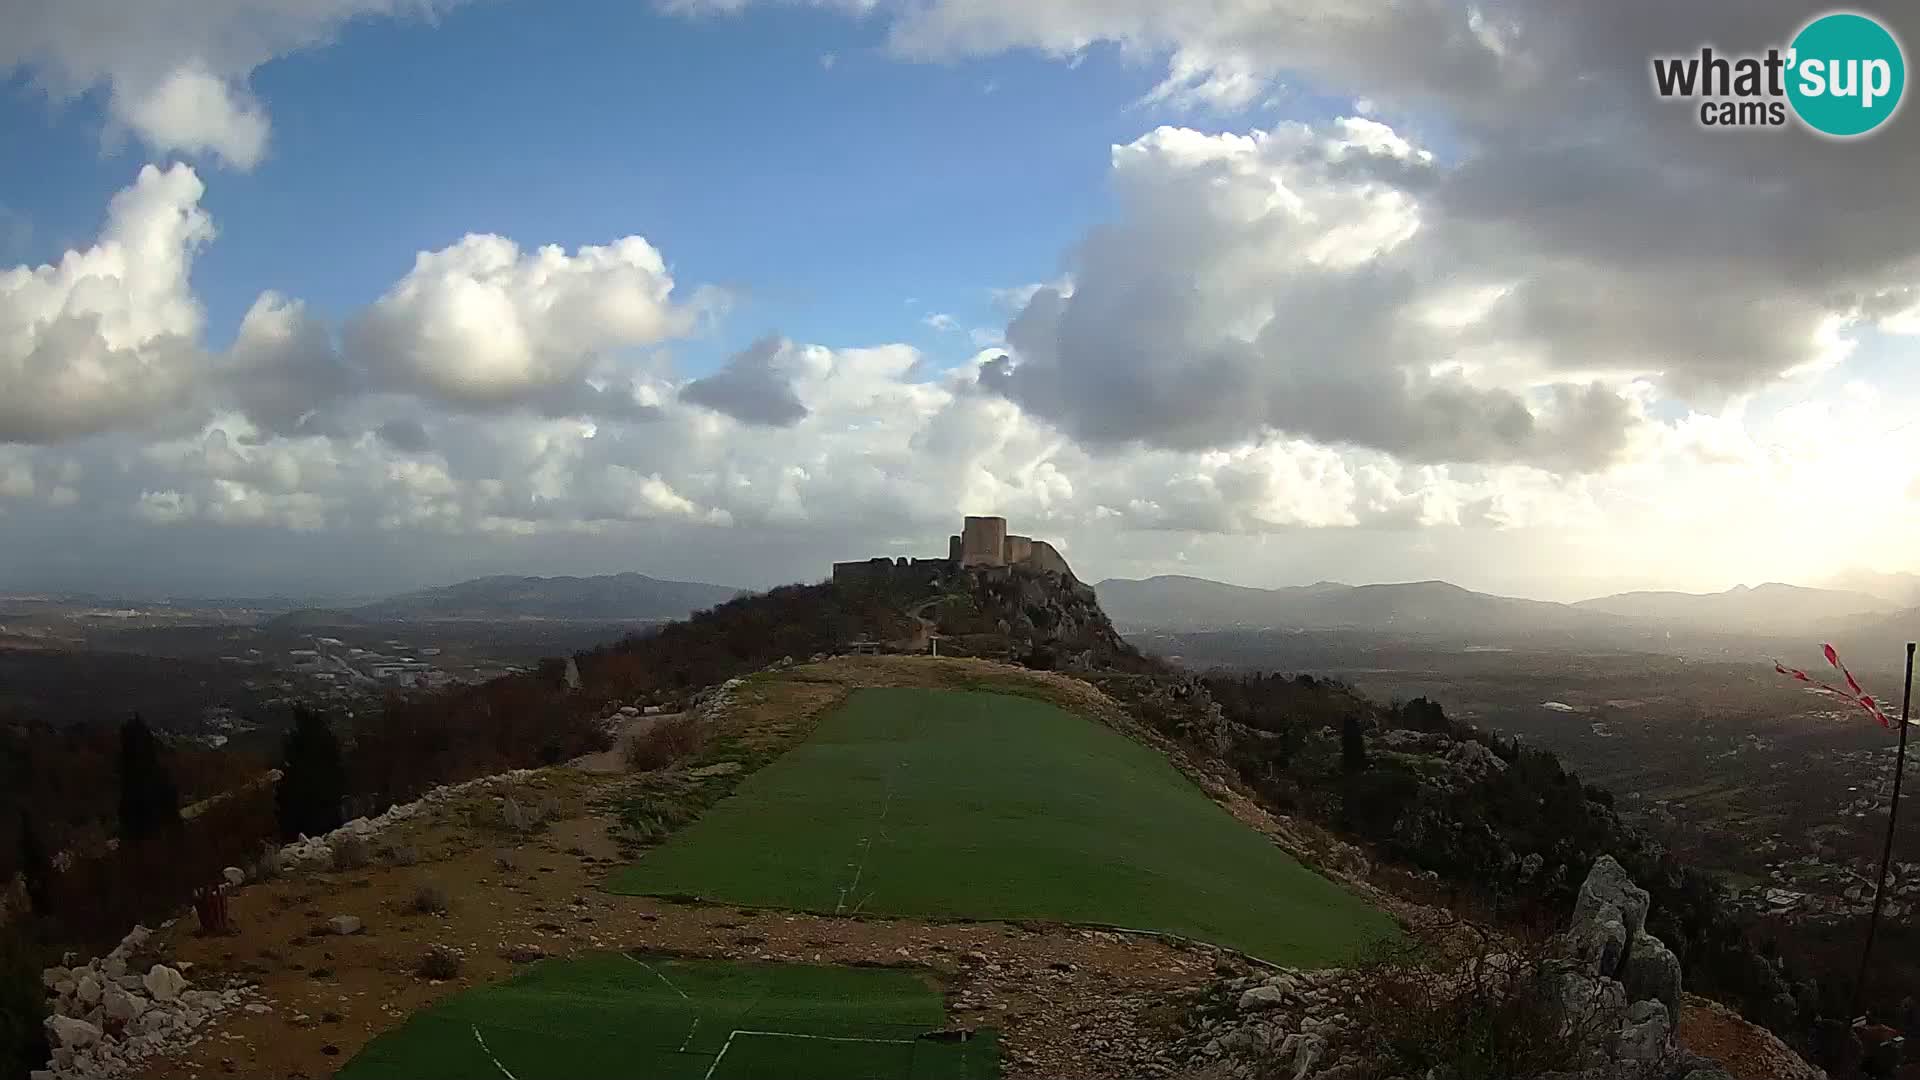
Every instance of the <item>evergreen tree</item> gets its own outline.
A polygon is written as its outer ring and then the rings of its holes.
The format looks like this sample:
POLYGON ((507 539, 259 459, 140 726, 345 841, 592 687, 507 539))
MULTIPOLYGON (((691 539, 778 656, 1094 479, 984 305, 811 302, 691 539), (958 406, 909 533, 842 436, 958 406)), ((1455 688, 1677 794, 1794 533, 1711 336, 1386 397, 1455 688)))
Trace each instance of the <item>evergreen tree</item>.
POLYGON ((51 861, 35 827, 30 813, 23 809, 20 814, 19 862, 32 912, 38 915, 46 915, 48 908, 48 889, 52 871, 51 861))
POLYGON ((285 759, 276 793, 278 821, 282 837, 290 840, 300 834, 316 836, 338 828, 343 823, 341 805, 347 792, 346 775, 339 743, 326 716, 303 708, 295 708, 294 724, 285 741, 285 759))
POLYGON ((1342 766, 1347 772, 1358 772, 1367 768, 1368 762, 1362 726, 1358 716, 1350 712, 1343 719, 1341 740, 1342 766))
POLYGON ((158 740, 139 715, 135 715, 121 727, 119 763, 119 817, 120 835, 123 843, 138 842, 160 831, 178 828, 181 823, 177 790, 160 760, 158 740))

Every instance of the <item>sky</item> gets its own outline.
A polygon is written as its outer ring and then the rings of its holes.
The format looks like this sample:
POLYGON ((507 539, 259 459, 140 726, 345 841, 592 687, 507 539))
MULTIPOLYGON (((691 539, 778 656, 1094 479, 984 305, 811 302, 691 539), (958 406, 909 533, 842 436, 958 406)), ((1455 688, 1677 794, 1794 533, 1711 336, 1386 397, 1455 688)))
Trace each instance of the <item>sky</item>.
MULTIPOLYGON (((641 573, 746 586, 821 579, 834 559, 942 553, 962 514, 1003 514, 1014 531, 1054 541, 1086 580, 1179 572, 1257 586, 1436 579, 1507 594, 1569 600, 1632 588, 1718 589, 1773 580, 1818 584, 1848 569, 1920 570, 1908 543, 1920 521, 1920 195, 1920 120, 1907 108, 1867 138, 1834 141, 1800 128, 1704 131, 1689 106, 1652 93, 1652 56, 1784 45, 1810 12, 1784 0, 1330 4, 1320 0, 590 0, 562 5, 496 0, 0 0, 0 590, 361 597, 486 574, 641 573)), ((1920 41, 1920 15, 1865 7, 1904 40, 1920 41)))

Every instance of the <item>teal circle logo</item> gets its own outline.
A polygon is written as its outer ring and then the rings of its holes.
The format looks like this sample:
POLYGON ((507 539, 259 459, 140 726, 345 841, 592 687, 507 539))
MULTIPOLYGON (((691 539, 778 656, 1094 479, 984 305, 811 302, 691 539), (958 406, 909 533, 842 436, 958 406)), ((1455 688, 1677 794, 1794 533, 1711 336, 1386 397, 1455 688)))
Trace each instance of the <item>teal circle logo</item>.
POLYGON ((1821 134, 1842 138, 1864 135, 1887 121, 1900 106, 1905 82, 1904 56, 1898 41, 1882 24, 1864 15, 1844 12, 1825 15, 1807 24, 1791 41, 1787 93, 1793 108, 1802 121, 1821 134))

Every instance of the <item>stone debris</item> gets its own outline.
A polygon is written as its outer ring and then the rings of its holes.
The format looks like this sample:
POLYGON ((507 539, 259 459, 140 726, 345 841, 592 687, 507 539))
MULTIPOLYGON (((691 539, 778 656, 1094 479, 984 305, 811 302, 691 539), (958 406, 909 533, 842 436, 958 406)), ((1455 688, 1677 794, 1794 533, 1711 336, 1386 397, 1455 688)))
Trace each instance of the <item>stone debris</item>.
POLYGON ((497 786, 518 784, 535 776, 538 770, 518 769, 512 771, 436 788, 414 801, 390 807, 377 816, 357 818, 322 836, 310 838, 304 835, 278 850, 278 864, 281 869, 290 871, 305 867, 329 869, 333 866, 333 844, 348 835, 368 841, 385 830, 455 798, 497 786))
MULTIPOLYGON (((1611 857, 1599 858, 1579 891, 1574 916, 1547 970, 1565 1031, 1583 1033, 1582 1062, 1577 1071, 1551 1074, 1550 1080, 1723 1080, 1727 1075, 1716 1062, 1688 1051, 1676 1041, 1682 974, 1673 953, 1645 928, 1649 898, 1611 857)), ((1384 1075, 1374 1039, 1349 1018, 1360 1013, 1364 983, 1358 973, 1335 970, 1310 972, 1283 969, 1273 973, 1220 979, 1190 1002, 1186 1027, 1171 1056, 1194 1075, 1265 1080, 1354 1080, 1361 1076, 1384 1075)), ((1485 971, 1506 975, 1516 970, 1517 956, 1495 953, 1481 958, 1485 971)))
POLYGON ((53 1055, 46 1068, 32 1071, 33 1080, 93 1080, 141 1074, 140 1062, 199 1043, 210 1030, 214 1017, 237 1008, 261 1008, 256 988, 236 985, 217 990, 193 988, 184 972, 190 965, 152 964, 144 975, 129 970, 132 960, 151 938, 149 929, 138 925, 106 956, 80 965, 49 967, 42 972, 42 982, 49 992, 49 1016, 45 1025, 53 1055))
POLYGON ((329 920, 329 928, 334 935, 347 936, 360 932, 363 928, 363 923, 360 917, 343 913, 329 920))

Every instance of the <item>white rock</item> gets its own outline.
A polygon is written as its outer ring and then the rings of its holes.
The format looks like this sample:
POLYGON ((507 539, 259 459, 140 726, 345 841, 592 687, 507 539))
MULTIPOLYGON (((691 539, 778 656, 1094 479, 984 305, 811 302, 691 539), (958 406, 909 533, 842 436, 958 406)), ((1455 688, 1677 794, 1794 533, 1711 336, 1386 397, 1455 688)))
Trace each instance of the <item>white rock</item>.
POLYGON ((77 988, 77 983, 71 978, 65 978, 56 983, 53 989, 57 995, 63 998, 73 995, 77 988))
POLYGON ((125 955, 116 950, 114 953, 110 953, 100 964, 101 970, 107 978, 116 980, 123 976, 127 973, 127 960, 125 955))
POLYGON ((61 982, 69 980, 71 975, 70 968, 56 966, 44 969, 42 977, 44 986, 48 989, 55 989, 61 982))
POLYGON ((98 1041, 102 1034, 101 1029, 96 1025, 70 1017, 60 1016, 52 1016, 46 1022, 46 1026, 55 1043, 63 1048, 76 1049, 90 1045, 98 1041))
POLYGON ((245 882, 245 872, 238 867, 228 866, 222 870, 223 877, 230 886, 239 886, 245 882))
POLYGON ((133 1020, 141 1016, 149 1008, 145 998, 116 988, 107 991, 103 1000, 103 1009, 107 1016, 124 1022, 133 1020))
POLYGON ((78 1000, 86 1004, 91 1005, 98 1003, 102 997, 103 986, 93 973, 87 972, 80 977, 76 986, 75 995, 78 1000))
POLYGON ((160 964, 155 964, 143 980, 144 986, 156 1001, 170 1001, 176 999, 186 986, 187 980, 177 970, 160 964))
POLYGON ((363 927, 362 921, 359 917, 351 915, 339 915, 330 920, 329 924, 334 934, 344 936, 358 933, 363 927))
POLYGON ((1277 987, 1264 985, 1249 989, 1242 994, 1238 1003, 1239 1009, 1244 1012, 1276 1008, 1284 1005, 1287 995, 1285 991, 1277 987))

